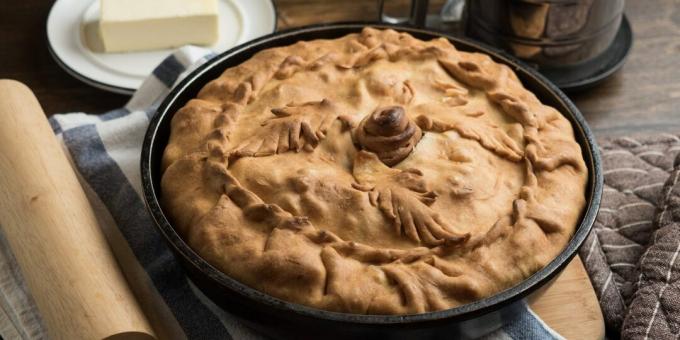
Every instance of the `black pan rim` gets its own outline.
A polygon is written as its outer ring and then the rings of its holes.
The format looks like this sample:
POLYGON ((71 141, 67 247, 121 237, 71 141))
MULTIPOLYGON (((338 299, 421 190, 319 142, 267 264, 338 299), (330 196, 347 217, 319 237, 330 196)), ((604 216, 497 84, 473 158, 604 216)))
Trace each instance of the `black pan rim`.
POLYGON ((533 69, 503 52, 478 42, 427 29, 421 29, 389 24, 370 22, 351 22, 313 25, 278 32, 259 38, 236 47, 217 56, 195 70, 177 85, 160 105, 150 123, 143 142, 141 162, 142 183, 145 201, 156 226, 174 250, 203 274, 223 288, 237 293, 245 298, 285 312, 292 312, 301 316, 342 323, 354 323, 377 326, 386 325, 405 325, 443 321, 447 322, 467 320, 499 309, 524 297, 550 280, 564 268, 575 255, 592 228, 599 208, 603 184, 600 155, 594 137, 581 113, 561 90, 533 69), (174 112, 167 111, 181 93, 198 78, 208 70, 221 64, 240 53, 274 41, 292 37, 305 33, 328 31, 340 29, 356 32, 367 26, 426 35, 433 38, 444 37, 456 44, 464 45, 488 54, 515 69, 524 72, 551 93, 568 110, 574 131, 583 138, 582 152, 589 170, 589 190, 587 194, 587 205, 580 223, 570 241, 562 252, 546 266, 529 277, 514 286, 489 297, 457 307, 440 311, 406 315, 366 315, 332 312, 314 308, 278 299, 249 287, 228 276, 207 263, 184 242, 171 225, 162 210, 153 183, 161 180, 153 178, 151 150, 158 142, 156 138, 160 123, 174 112))

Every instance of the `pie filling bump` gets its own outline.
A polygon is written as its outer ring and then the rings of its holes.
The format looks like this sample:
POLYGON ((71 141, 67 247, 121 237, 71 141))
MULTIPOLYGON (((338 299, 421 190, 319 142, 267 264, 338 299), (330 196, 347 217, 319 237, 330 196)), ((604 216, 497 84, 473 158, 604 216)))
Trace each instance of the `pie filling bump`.
POLYGON ((331 311, 364 314, 411 314, 447 309, 487 297, 521 282, 551 261, 567 246, 584 210, 587 170, 570 124, 557 110, 543 104, 524 87, 511 69, 483 54, 458 51, 447 39, 422 41, 402 32, 365 28, 362 32, 331 40, 302 41, 293 45, 264 50, 210 82, 172 118, 170 139, 163 155, 162 204, 178 232, 197 253, 227 275, 251 287, 284 300, 331 311))

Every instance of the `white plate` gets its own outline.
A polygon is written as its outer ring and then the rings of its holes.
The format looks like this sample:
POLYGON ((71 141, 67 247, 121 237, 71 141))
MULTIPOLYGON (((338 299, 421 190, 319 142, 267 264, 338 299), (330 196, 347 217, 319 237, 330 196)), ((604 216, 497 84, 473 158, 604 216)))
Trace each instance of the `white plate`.
MULTIPOLYGON (((125 94, 131 94, 140 86, 142 82, 163 59, 172 52, 172 49, 129 53, 97 53, 90 50, 83 42, 83 28, 86 23, 96 21, 99 15, 99 0, 57 0, 53 6, 47 19, 47 34, 49 50, 58 64, 74 77, 88 84, 108 91, 125 94)), ((215 45, 207 47, 217 53, 221 53, 239 44, 273 32, 276 27, 276 10, 271 0, 219 0, 220 22, 219 20, 220 39, 215 45)))

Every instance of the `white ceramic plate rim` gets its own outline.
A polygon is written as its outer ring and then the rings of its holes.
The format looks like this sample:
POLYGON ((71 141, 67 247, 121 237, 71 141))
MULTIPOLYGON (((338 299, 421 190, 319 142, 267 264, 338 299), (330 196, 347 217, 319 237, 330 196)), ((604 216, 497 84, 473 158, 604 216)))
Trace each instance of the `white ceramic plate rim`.
MULTIPOLYGON (((97 0, 86 1, 78 0, 57 0, 51 8, 47 21, 47 34, 48 50, 59 66, 63 68, 67 73, 89 85, 107 91, 123 94, 133 94, 143 81, 143 78, 112 71, 100 65, 90 56, 82 51, 81 42, 79 38, 80 27, 84 12, 97 0)), ((219 0, 236 2, 243 16, 251 18, 241 28, 242 32, 240 39, 230 48, 263 35, 275 32, 277 19, 275 6, 271 0, 219 0)), ((215 50, 218 55, 226 50, 215 50)))

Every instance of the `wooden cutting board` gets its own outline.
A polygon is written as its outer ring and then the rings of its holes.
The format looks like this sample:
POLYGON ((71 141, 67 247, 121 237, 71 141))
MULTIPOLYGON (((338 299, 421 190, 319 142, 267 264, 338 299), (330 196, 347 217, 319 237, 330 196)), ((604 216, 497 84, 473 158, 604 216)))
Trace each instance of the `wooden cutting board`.
POLYGON ((604 339, 605 333, 604 321, 595 292, 579 256, 576 256, 568 266, 556 278, 528 298, 529 305, 547 324, 561 335, 567 339, 604 339))

